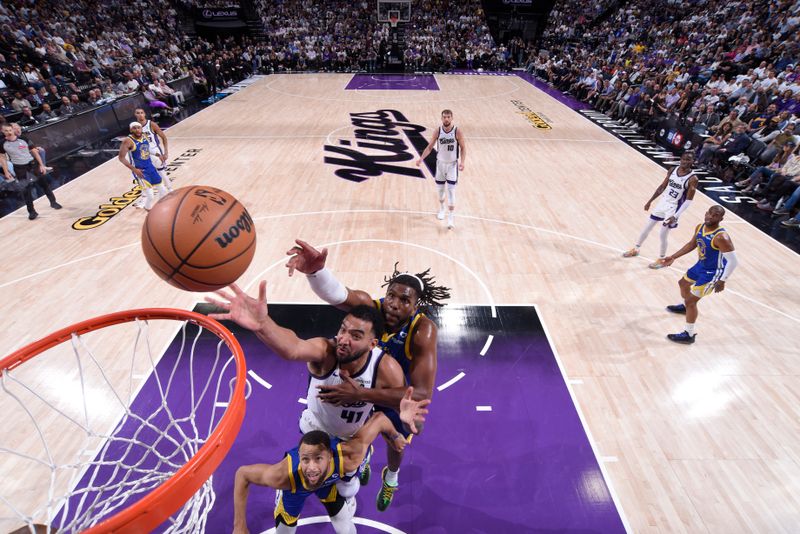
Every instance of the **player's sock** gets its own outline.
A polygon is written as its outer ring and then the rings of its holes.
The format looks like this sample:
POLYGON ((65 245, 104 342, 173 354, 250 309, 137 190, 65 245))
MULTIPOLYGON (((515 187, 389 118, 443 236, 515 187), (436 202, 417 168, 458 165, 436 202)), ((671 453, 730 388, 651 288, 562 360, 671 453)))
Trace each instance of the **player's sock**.
POLYGON ((662 226, 660 232, 660 258, 665 258, 668 246, 668 235, 670 230, 668 226, 662 226))
POLYGON ((639 237, 636 242, 636 248, 639 249, 646 239, 653 228, 659 221, 648 218, 648 219, 639 237))
POLYGON ((695 334, 695 324, 691 323, 686 323, 685 326, 685 330, 690 336, 695 334))
POLYGON ((385 473, 384 480, 388 485, 393 486, 398 486, 398 479, 399 469, 396 471, 392 471, 391 469, 387 468, 385 473))
POLYGON ((441 203, 440 206, 440 208, 437 214, 437 219, 442 220, 444 220, 445 216, 445 208, 443 203, 441 203))

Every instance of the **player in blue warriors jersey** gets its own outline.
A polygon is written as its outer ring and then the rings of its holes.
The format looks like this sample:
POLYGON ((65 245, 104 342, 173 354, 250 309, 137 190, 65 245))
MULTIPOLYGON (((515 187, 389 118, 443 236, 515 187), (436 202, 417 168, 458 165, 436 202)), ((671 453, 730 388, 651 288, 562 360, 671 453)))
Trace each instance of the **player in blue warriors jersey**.
POLYGON ((138 122, 133 122, 129 125, 130 135, 125 138, 120 147, 118 158, 121 163, 130 169, 141 188, 146 200, 144 208, 150 210, 154 202, 153 187, 159 187, 160 199, 167 195, 168 191, 164 184, 162 177, 152 162, 150 151, 150 145, 142 130, 142 125, 138 122))
MULTIPOLYGON (((419 309, 426 306, 442 306, 442 301, 450 297, 449 288, 437 286, 427 270, 416 275, 394 272, 386 281, 387 290, 384 299, 374 300, 364 291, 345 288, 325 266, 327 249, 319 251, 304 241, 298 239, 295 246, 286 253, 292 256, 287 264, 290 276, 296 270, 306 274, 312 289, 323 300, 343 310, 348 310, 360 304, 375 305, 383 313, 386 331, 379 343, 382 348, 400 363, 407 381, 414 389, 416 399, 430 399, 434 389, 437 365, 437 326, 419 309)), ((342 384, 328 388, 318 396, 323 401, 338 404, 358 402, 372 402, 394 422, 398 432, 405 433, 396 412, 403 394, 403 388, 366 389, 357 387, 357 383, 346 379, 342 384)), ((382 472, 382 487, 377 498, 377 508, 382 511, 388 507, 398 486, 398 475, 404 454, 387 448, 387 465, 382 472)), ((361 482, 365 485, 369 481, 370 470, 368 464, 363 471, 361 482)))
MULTIPOLYGON (((272 487, 277 490, 275 514, 276 534, 290 534, 295 533, 298 519, 307 498, 313 494, 317 496, 324 504, 337 534, 354 534, 356 530, 353 518, 355 511, 355 499, 348 506, 337 491, 336 481, 353 476, 363 460, 371 444, 379 433, 383 434, 390 446, 402 451, 407 443, 406 439, 394 429, 393 423, 381 413, 375 413, 369 420, 349 441, 342 441, 337 438, 330 438, 327 433, 317 430, 304 434, 298 446, 287 452, 281 462, 274 464, 257 464, 240 467, 235 475, 234 496, 234 534, 247 534, 246 507, 250 484, 272 487)), ((430 400, 413 401, 413 388, 408 388, 400 401, 400 418, 414 432, 418 432, 414 421, 424 421, 430 400)))
POLYGON ((695 325, 698 315, 697 305, 701 298, 715 292, 724 291, 726 282, 738 264, 731 239, 720 223, 726 211, 720 206, 712 206, 705 214, 704 223, 696 227, 692 239, 674 254, 664 259, 665 266, 671 265, 676 259, 697 249, 699 258, 697 263, 689 269, 679 283, 683 304, 666 306, 668 311, 686 315, 686 324, 683 332, 666 336, 672 341, 684 344, 695 343, 695 325))

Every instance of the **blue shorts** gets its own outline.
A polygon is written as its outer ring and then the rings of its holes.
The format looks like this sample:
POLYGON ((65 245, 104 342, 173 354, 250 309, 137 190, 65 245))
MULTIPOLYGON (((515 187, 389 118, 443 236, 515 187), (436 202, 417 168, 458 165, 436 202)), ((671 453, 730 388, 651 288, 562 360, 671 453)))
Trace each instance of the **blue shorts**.
POLYGON ((134 178, 141 183, 142 187, 152 187, 153 185, 157 185, 161 183, 162 179, 160 174, 153 164, 150 161, 150 165, 142 167, 136 167, 143 172, 144 178, 142 179, 138 178, 134 173, 134 178))
POLYGON ((713 293, 715 282, 718 281, 721 274, 717 269, 709 270, 705 268, 699 262, 687 271, 683 278, 692 283, 690 290, 693 295, 699 298, 706 296, 713 293))
POLYGON ((339 498, 336 485, 334 484, 329 486, 324 486, 312 492, 306 491, 299 487, 296 493, 286 490, 276 492, 276 501, 274 515, 275 519, 282 518, 285 523, 290 526, 295 525, 303 509, 305 501, 310 495, 315 494, 323 504, 329 505, 335 503, 339 498))

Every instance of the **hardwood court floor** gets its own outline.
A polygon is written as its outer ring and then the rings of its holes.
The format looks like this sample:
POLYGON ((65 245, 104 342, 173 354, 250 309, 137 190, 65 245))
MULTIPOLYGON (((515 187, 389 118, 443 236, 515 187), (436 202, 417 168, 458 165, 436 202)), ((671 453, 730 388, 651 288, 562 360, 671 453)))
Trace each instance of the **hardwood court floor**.
MULTIPOLYGON (((380 283, 397 260, 403 270, 430 269, 452 289, 454 304, 535 304, 558 353, 624 516, 634 532, 793 532, 800 523, 800 363, 796 336, 800 315, 800 257, 730 213, 725 221, 741 262, 726 291, 701 302, 697 343, 689 347, 671 345, 664 334, 681 331, 683 319, 664 312, 664 306, 678 301, 677 280, 694 261, 694 255, 680 259, 675 268, 651 272, 646 266, 659 247, 655 230, 643 249, 644 258, 621 259, 645 221, 644 203, 665 174, 660 167, 555 100, 516 77, 438 75, 439 91, 344 91, 351 75, 271 75, 169 129, 171 159, 184 155, 174 175, 176 186, 207 184, 227 190, 246 204, 257 224, 259 244, 254 261, 240 282, 252 288, 257 280, 267 278, 269 299, 276 302, 317 302, 304 280, 285 276, 284 253, 296 236, 331 249, 328 264, 346 285, 380 293, 380 283), (443 108, 451 108, 467 140, 468 159, 458 187, 456 229, 449 231, 434 217, 437 206, 432 180, 387 172, 357 184, 334 175, 342 166, 325 163, 325 144, 357 148, 350 114, 396 110, 430 134, 443 108), (519 111, 520 103, 543 118, 553 129, 535 129, 519 111)), ((60 188, 56 195, 65 208, 55 213, 39 200, 40 219, 29 223, 23 210, 3 219, 0 245, 5 257, 0 283, 0 353, 5 354, 64 325, 99 314, 133 307, 191 307, 201 296, 182 292, 158 280, 145 264, 138 240, 144 212, 128 207, 96 229, 72 230, 74 220, 97 213, 99 204, 130 189, 129 172, 113 160, 60 188)), ((699 194, 669 243, 672 252, 685 242, 711 202, 699 194)), ((154 331, 154 346, 164 346, 173 330, 154 331)), ((413 169, 412 159, 394 164, 413 169)), ((53 376, 43 382, 58 384, 58 369, 53 376)))

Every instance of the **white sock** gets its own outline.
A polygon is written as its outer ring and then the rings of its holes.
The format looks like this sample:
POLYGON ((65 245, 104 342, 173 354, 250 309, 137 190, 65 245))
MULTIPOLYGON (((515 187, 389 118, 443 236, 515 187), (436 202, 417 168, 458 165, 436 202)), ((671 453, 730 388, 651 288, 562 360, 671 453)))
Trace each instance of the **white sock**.
POLYGON ((668 226, 662 226, 660 232, 660 258, 664 258, 666 256, 666 252, 668 247, 668 236, 670 229, 668 226))
POLYGON ((392 471, 391 469, 387 468, 384 480, 388 485, 393 486, 397 486, 398 484, 399 467, 397 471, 392 471))
POLYGON ((693 323, 686 323, 685 326, 685 330, 690 336, 695 334, 695 324, 693 323))
POLYGON ((146 187, 143 193, 145 196, 145 202, 144 207, 147 211, 151 209, 155 201, 152 187, 146 187))
POLYGON ((654 226, 659 222, 648 218, 647 222, 642 231, 635 245, 636 248, 639 249, 646 239, 654 226))

